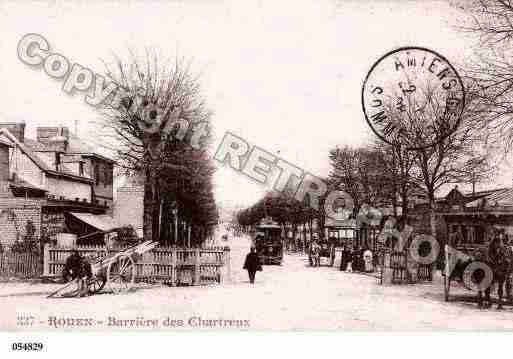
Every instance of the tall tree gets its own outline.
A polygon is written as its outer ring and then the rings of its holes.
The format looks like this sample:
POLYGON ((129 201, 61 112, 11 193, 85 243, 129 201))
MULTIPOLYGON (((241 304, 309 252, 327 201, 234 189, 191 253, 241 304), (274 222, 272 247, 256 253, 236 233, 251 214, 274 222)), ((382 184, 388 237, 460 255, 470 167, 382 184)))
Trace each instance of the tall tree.
MULTIPOLYGON (((106 66, 106 77, 118 87, 115 100, 104 107, 102 122, 102 133, 114 139, 120 165, 130 174, 135 173, 143 174, 144 182, 144 208, 143 231, 145 240, 158 240, 161 214, 161 175, 166 171, 174 171, 189 172, 188 165, 175 163, 169 155, 170 130, 176 125, 186 132, 192 130, 196 125, 210 121, 211 115, 201 91, 201 85, 198 77, 191 72, 190 63, 179 58, 163 61, 155 54, 148 54, 142 60, 133 55, 126 62, 116 57, 114 63, 106 66)), ((171 149, 177 151, 178 145, 171 149)), ((189 145, 184 142, 182 146, 189 145)))
POLYGON ((475 60, 469 62, 466 67, 466 76, 472 86, 472 92, 479 100, 478 105, 474 109, 476 121, 474 125, 480 128, 482 137, 486 137, 489 142, 509 153, 513 144, 513 23, 513 3, 508 0, 469 0, 465 1, 453 1, 454 5, 466 11, 469 16, 457 25, 462 31, 476 36, 477 43, 474 49, 475 60))

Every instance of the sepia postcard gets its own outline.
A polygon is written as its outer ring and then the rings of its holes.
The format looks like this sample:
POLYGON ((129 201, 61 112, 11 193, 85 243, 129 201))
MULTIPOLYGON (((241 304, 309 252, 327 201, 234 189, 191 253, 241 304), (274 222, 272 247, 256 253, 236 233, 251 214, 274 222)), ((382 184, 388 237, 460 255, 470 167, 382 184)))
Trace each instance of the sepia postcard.
MULTIPOLYGON (((180 1, 4 1, 0 1, 0 98, 0 331, 8 333, 161 332, 233 332, 276 331, 327 332, 512 331, 513 327, 513 1, 503 0, 436 0, 180 1)), ((9 342, 9 352, 44 351, 44 341, 9 342)))

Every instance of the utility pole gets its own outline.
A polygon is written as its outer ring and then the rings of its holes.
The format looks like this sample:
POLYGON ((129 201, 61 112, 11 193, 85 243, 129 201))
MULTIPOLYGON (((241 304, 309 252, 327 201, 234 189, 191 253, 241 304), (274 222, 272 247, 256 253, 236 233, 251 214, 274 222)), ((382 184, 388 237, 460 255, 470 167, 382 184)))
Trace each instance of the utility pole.
POLYGON ((178 243, 178 219, 177 215, 178 211, 177 208, 173 208, 172 212, 174 216, 174 231, 175 245, 179 244, 178 243))

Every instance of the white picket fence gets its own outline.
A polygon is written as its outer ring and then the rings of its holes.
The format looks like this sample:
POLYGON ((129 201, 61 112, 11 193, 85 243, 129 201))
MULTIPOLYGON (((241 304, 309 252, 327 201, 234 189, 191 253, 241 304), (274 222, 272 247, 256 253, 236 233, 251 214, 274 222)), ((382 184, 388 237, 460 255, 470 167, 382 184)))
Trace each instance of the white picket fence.
MULTIPOLYGON (((193 248, 163 247, 157 247, 150 251, 145 253, 135 261, 136 271, 136 281, 145 282, 162 282, 173 286, 186 285, 204 285, 229 281, 231 276, 230 253, 229 247, 193 248)), ((66 259, 72 254, 73 249, 51 245, 45 245, 44 255, 43 277, 56 278, 61 277, 66 259)), ((92 260, 122 251, 123 247, 108 250, 105 246, 77 246, 76 248, 83 256, 88 257, 92 260)))

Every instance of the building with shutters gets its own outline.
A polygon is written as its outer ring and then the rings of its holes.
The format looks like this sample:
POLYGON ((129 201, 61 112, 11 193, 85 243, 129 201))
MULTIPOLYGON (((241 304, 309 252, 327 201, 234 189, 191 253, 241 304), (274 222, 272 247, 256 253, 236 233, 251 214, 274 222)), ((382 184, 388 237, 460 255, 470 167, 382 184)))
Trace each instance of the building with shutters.
POLYGON ((112 215, 113 195, 113 171, 114 161, 98 153, 94 149, 64 127, 38 127, 36 139, 25 138, 25 123, 0 123, 0 241, 3 247, 9 247, 18 239, 23 238, 25 229, 29 221, 35 229, 35 238, 53 239, 59 233, 75 233, 79 236, 101 231, 94 224, 99 222, 86 223, 72 213, 87 213, 93 215, 112 215))

